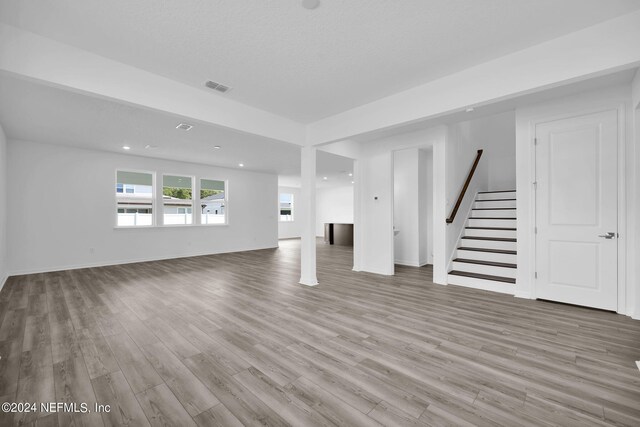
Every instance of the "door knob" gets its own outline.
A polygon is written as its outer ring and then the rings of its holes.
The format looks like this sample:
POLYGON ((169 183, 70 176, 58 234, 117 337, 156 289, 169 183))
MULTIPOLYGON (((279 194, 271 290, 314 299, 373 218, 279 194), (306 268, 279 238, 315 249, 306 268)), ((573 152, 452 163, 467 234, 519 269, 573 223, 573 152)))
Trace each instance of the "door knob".
POLYGON ((607 232, 607 233, 603 235, 599 235, 599 237, 607 239, 614 239, 616 237, 616 233, 614 232, 607 232))

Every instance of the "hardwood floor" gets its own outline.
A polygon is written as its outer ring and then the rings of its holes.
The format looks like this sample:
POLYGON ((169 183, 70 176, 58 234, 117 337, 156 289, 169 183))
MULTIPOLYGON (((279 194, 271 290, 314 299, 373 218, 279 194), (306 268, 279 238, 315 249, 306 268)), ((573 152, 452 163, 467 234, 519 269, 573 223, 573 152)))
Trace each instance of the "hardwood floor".
POLYGON ((112 405, 110 413, 1 413, 0 425, 199 425, 349 426, 452 425, 640 425, 640 374, 633 361, 640 358, 640 322, 611 313, 546 302, 517 299, 506 295, 459 287, 432 285, 430 268, 398 267, 394 278, 351 272, 351 248, 318 245, 319 286, 309 288, 296 284, 299 277, 299 241, 287 240, 277 249, 12 277, 0 294, 0 402, 61 402, 112 405))

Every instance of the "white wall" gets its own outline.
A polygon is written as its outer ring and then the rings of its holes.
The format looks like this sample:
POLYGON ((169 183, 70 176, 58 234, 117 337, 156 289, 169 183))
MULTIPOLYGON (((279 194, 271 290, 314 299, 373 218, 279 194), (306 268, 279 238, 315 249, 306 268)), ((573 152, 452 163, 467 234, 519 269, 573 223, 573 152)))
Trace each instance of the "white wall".
MULTIPOLYGON (((444 143, 446 136, 446 127, 440 126, 424 130, 406 133, 361 143, 361 155, 355 163, 356 191, 355 226, 354 269, 389 275, 394 273, 393 202, 393 151, 409 148, 427 148, 438 145, 438 154, 434 151, 434 169, 442 167, 444 174, 444 143)), ((434 213, 433 218, 434 252, 434 279, 442 283, 444 267, 435 268, 439 260, 443 263, 445 224, 444 207, 444 180, 434 181, 434 213), (443 189, 436 191, 437 185, 441 185, 443 189)))
POLYGON ((8 240, 11 250, 8 255, 9 273, 15 274, 178 257, 276 247, 277 243, 277 179, 276 175, 237 170, 58 146, 11 140, 8 144, 9 176, 12 184, 9 188, 8 198, 11 202, 8 208, 8 240), (229 222, 227 226, 182 226, 128 229, 115 229, 115 171, 119 169, 155 171, 158 178, 163 173, 180 173, 213 179, 228 179, 228 208, 229 222))
POLYGON ((512 190, 516 188, 515 133, 515 110, 505 113, 489 116, 472 122, 472 136, 479 147, 484 149, 483 157, 487 170, 487 189, 491 191, 504 190, 512 190))
POLYGON ((630 235, 635 236, 635 245, 631 247, 631 253, 629 257, 630 262, 629 281, 636 284, 636 287, 630 286, 629 300, 635 300, 635 307, 630 307, 630 312, 632 317, 640 320, 640 222, 637 218, 640 212, 640 172, 637 170, 640 165, 640 67, 636 73, 632 85, 633 134, 632 142, 628 144, 629 150, 627 154, 627 159, 632 161, 631 167, 628 168, 630 188, 628 192, 631 196, 629 202, 632 207, 632 214, 628 223, 630 235))
MULTIPOLYGON (((300 188, 294 187, 278 187, 278 194, 283 193, 293 194, 294 199, 293 206, 293 221, 278 221, 278 239, 301 238, 302 226, 300 216, 295 204, 300 201, 300 188)), ((279 206, 279 197, 278 199, 277 206, 279 206)))
POLYGON ((420 238, 420 265, 429 264, 433 264, 433 149, 419 151, 419 183, 420 187, 419 210, 422 213, 419 218, 420 238))
MULTIPOLYGON (((629 312, 634 319, 640 320, 640 221, 638 218, 640 211, 640 196, 638 193, 640 190, 640 173, 637 169, 640 165, 640 95, 633 111, 633 122, 634 132, 633 139, 635 143, 631 144, 635 151, 633 155, 629 154, 628 158, 631 158, 634 166, 629 173, 631 187, 627 193, 633 195, 630 201, 632 208, 632 213, 628 223, 629 231, 629 235, 635 236, 635 245, 631 242, 629 246, 630 252, 628 259, 630 264, 628 281, 634 285, 628 286, 630 301, 635 300, 634 306, 629 306, 629 312)), ((636 76, 636 80, 640 89, 640 71, 636 76)))
POLYGON ((419 204, 420 197, 419 190, 419 148, 394 151, 394 192, 393 196, 394 208, 393 218, 394 222, 394 228, 399 232, 394 237, 394 263, 412 266, 420 266, 420 261, 419 257, 420 237, 419 217, 420 219, 419 204))
POLYGON ((521 108, 516 111, 516 152, 518 168, 517 173, 517 195, 518 224, 517 237, 518 267, 516 282, 516 296, 535 299, 534 276, 534 193, 532 183, 535 176, 533 141, 536 123, 582 114, 612 109, 619 110, 619 165, 620 169, 619 182, 624 184, 618 194, 619 203, 618 222, 620 237, 619 242, 619 301, 618 312, 626 314, 638 313, 638 282, 636 274, 638 267, 636 233, 638 211, 635 202, 635 174, 638 164, 634 141, 628 136, 633 134, 633 120, 631 104, 631 92, 629 86, 619 86, 579 94, 521 108))
POLYGON ((6 194, 8 189, 7 178, 7 141, 2 127, 0 125, 0 290, 5 282, 8 273, 6 256, 7 252, 7 200, 6 194))
POLYGON ((360 189, 359 199, 360 205, 359 218, 356 218, 354 227, 360 230, 359 241, 354 242, 354 249, 356 257, 359 261, 354 269, 392 276, 394 272, 393 225, 393 174, 392 170, 393 157, 391 151, 372 153, 363 157, 359 162, 358 168, 359 174, 356 183, 360 189))
POLYGON ((394 151, 394 226, 398 233, 394 238, 394 259, 397 264, 413 266, 422 266, 432 261, 432 246, 433 212, 428 209, 432 206, 432 182, 431 151, 414 148, 394 151))
POLYGON ((316 236, 324 236, 324 223, 342 223, 353 224, 354 220, 354 188, 352 184, 348 186, 318 188, 316 192, 316 236))

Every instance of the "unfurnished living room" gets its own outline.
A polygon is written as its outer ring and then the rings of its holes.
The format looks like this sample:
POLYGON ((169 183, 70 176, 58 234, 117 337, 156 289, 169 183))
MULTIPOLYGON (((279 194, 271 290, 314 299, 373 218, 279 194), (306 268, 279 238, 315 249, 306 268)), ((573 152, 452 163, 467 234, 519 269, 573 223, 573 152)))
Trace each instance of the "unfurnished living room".
POLYGON ((184 0, 180 1, 0 0, 0 426, 640 426, 640 0, 184 0))

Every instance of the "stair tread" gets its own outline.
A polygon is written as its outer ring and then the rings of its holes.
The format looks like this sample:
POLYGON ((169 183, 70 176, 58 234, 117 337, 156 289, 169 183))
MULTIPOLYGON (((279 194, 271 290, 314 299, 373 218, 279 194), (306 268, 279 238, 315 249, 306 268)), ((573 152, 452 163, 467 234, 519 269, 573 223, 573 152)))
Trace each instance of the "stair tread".
POLYGON ((515 242, 518 240, 515 238, 511 238, 493 237, 473 236, 463 236, 462 239, 482 240, 491 241, 515 242))
POLYGON ((488 191, 478 192, 478 194, 486 194, 499 193, 512 192, 516 192, 516 190, 499 190, 497 191, 488 191))
POLYGON ((499 220, 515 220, 518 218, 512 217, 469 217, 469 219, 482 219, 499 220))
POLYGON ((513 268, 517 268, 517 264, 491 261, 487 261, 470 259, 461 258, 457 258, 452 261, 457 262, 473 264, 492 266, 498 267, 513 268))
POLYGON ((518 230, 516 228, 500 227, 476 227, 470 226, 472 227, 464 227, 467 229, 489 230, 499 230, 514 231, 518 230))
POLYGON ((498 249, 479 248, 467 247, 458 247, 459 250, 465 250, 483 252, 497 253, 506 254, 517 255, 517 251, 498 249))
POLYGON ((515 201, 518 199, 514 198, 509 198, 505 199, 476 199, 475 202, 488 202, 505 201, 515 201))
POLYGON ((506 277, 483 274, 467 272, 460 271, 456 270, 453 270, 449 272, 450 275, 454 275, 474 278, 486 280, 497 281, 515 284, 515 278, 510 278, 506 277))

